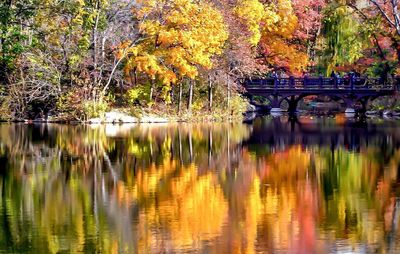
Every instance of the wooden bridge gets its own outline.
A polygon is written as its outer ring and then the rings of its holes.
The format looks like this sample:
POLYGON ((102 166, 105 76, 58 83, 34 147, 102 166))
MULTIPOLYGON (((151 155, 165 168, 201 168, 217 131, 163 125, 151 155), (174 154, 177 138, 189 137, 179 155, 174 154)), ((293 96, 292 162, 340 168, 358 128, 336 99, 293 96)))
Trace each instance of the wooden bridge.
POLYGON ((385 82, 378 78, 325 78, 321 77, 303 78, 297 78, 292 77, 288 78, 274 78, 252 79, 247 79, 240 81, 246 90, 246 95, 251 98, 255 96, 262 96, 270 102, 271 111, 281 111, 281 105, 283 101, 287 101, 289 106, 288 111, 295 112, 299 101, 307 96, 314 95, 322 95, 331 97, 333 100, 338 101, 342 100, 346 106, 346 112, 354 112, 358 105, 360 105, 360 110, 365 112, 368 103, 381 96, 393 95, 398 90, 397 88, 400 84, 400 77, 396 77, 392 82, 385 82))

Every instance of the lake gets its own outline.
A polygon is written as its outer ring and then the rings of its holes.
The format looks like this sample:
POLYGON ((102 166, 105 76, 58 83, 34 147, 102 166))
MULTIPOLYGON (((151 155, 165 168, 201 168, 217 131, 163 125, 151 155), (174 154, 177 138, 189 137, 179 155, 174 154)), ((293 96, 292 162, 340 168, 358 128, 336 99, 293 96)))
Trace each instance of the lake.
POLYGON ((0 124, 0 253, 9 253, 213 253, 400 253, 400 121, 379 119, 358 121, 341 118, 320 118, 304 117, 297 119, 264 117, 255 119, 254 124, 157 124, 96 126, 0 124))

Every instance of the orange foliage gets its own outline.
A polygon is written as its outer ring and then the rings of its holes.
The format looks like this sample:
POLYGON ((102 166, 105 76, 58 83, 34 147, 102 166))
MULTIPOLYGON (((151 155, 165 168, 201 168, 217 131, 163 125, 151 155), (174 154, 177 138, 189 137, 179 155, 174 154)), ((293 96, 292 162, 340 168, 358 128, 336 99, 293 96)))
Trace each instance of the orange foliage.
POLYGON ((260 43, 260 47, 265 59, 266 64, 273 66, 282 68, 292 74, 300 74, 308 65, 308 54, 302 50, 300 46, 293 42, 293 36, 298 28, 298 19, 294 12, 291 1, 287 0, 278 0, 275 6, 279 17, 278 21, 273 25, 265 27, 260 43))

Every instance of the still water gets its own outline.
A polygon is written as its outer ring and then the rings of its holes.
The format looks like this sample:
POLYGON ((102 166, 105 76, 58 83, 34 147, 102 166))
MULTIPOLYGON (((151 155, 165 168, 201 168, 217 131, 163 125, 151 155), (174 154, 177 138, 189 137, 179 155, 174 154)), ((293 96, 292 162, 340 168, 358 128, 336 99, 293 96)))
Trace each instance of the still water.
POLYGON ((337 118, 301 118, 296 121, 280 118, 258 118, 253 124, 192 124, 95 126, 0 124, 0 252, 8 253, 205 253, 400 253, 400 122, 377 120, 358 122, 337 118))

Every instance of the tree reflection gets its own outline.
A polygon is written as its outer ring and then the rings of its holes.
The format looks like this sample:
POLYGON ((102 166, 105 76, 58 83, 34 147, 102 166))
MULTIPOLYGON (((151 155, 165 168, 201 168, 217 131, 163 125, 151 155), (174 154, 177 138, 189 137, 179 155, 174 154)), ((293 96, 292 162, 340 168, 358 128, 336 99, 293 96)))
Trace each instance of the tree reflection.
POLYGON ((399 250, 400 184, 399 176, 400 150, 397 146, 398 134, 394 129, 383 129, 381 133, 376 132, 366 144, 361 132, 348 132, 334 123, 325 123, 322 132, 331 137, 337 132, 338 138, 334 143, 315 143, 316 137, 310 130, 316 123, 304 127, 305 120, 299 119, 303 126, 290 126, 285 135, 285 122, 267 121, 253 125, 201 124, 78 126, 47 125, 41 126, 0 124, 0 161, 2 166, 0 178, 0 250, 7 252, 49 252, 154 253, 183 251, 249 253, 269 251, 275 253, 319 253, 337 251, 395 252, 399 250), (274 139, 259 133, 272 129, 271 124, 281 130, 274 139), (344 144, 345 137, 352 137, 358 145, 356 150, 344 144), (380 135, 388 135, 384 140, 380 135))

